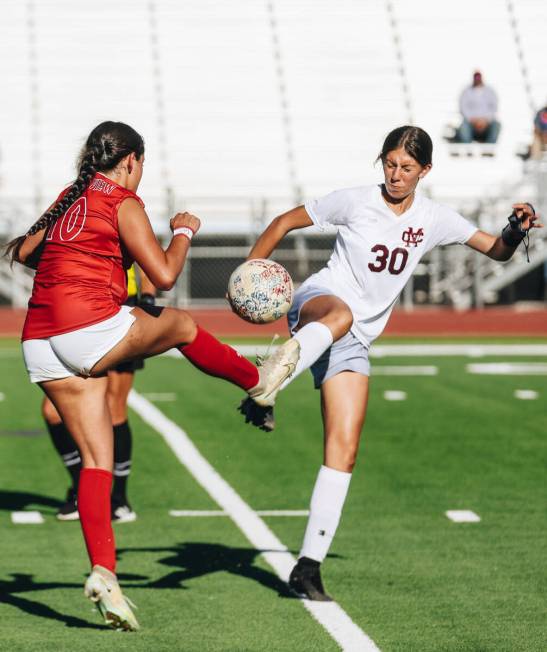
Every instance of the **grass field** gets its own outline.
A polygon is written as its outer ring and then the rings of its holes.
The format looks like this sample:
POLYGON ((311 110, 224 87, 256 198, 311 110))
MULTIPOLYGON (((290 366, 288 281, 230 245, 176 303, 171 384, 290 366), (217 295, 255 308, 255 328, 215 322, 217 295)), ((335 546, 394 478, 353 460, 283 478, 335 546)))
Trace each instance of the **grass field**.
MULTIPOLYGON (((473 358, 378 358, 374 366, 436 365, 436 376, 377 376, 371 383, 371 396, 361 452, 343 518, 323 573, 326 587, 351 618, 384 651, 544 651, 547 647, 545 632, 545 458, 547 377, 543 375, 471 375, 466 368, 473 358), (481 523, 456 524, 444 515, 450 509, 469 509, 480 515, 481 523), (536 390, 537 400, 519 400, 513 396, 516 389, 536 390), (405 391, 406 401, 386 401, 385 390, 405 391)), ((119 556, 118 570, 124 590, 138 606, 142 632, 126 635, 106 630, 81 591, 89 567, 78 523, 58 523, 53 516, 65 491, 68 477, 55 455, 39 416, 40 391, 28 383, 15 341, 0 341, 0 418, 0 650, 105 650, 274 651, 340 649, 331 637, 289 593, 262 556, 229 517, 173 518, 168 510, 219 510, 218 506, 177 459, 160 435, 133 412, 134 463, 129 492, 139 520, 115 526, 119 556), (11 522, 11 511, 40 510, 46 521, 40 525, 16 525, 11 522)), ((238 389, 202 375, 185 362, 169 358, 152 359, 135 381, 138 394, 168 394, 152 401, 170 419, 183 428, 207 460, 254 510, 306 509, 321 456, 321 426, 317 397, 308 374, 296 380, 277 403, 277 430, 269 435, 243 425, 235 408, 242 394, 238 389)), ((263 517, 276 536, 297 555, 306 517, 263 517)), ((547 358, 497 357, 479 361, 547 362, 547 358)))

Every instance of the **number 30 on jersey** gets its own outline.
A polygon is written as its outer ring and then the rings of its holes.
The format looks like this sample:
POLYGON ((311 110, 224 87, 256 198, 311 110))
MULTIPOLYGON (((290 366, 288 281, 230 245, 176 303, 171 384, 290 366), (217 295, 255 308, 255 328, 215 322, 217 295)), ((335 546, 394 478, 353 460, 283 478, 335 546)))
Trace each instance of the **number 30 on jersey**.
POLYGON ((371 248, 371 253, 376 253, 376 259, 372 262, 368 264, 368 268, 373 272, 383 272, 387 267, 389 274, 398 275, 403 271, 406 265, 408 258, 408 250, 404 248, 398 247, 390 251, 385 245, 377 244, 371 248))

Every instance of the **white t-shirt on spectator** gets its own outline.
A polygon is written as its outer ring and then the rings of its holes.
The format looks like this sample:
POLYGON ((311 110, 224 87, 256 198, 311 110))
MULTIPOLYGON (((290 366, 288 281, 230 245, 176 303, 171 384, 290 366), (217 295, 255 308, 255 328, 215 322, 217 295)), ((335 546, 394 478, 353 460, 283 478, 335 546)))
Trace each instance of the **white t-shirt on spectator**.
POLYGON ((460 109, 463 116, 468 121, 479 118, 483 118, 492 121, 496 118, 497 108, 497 97, 494 90, 487 86, 481 85, 479 86, 471 86, 465 89, 460 98, 460 109))
POLYGON ((384 202, 379 184, 338 190, 323 197, 305 202, 305 209, 315 224, 322 230, 330 224, 339 228, 333 252, 326 266, 306 280, 303 285, 324 288, 347 303, 354 315, 353 333, 367 348, 382 332, 400 293, 422 257, 436 245, 463 244, 477 231, 476 227, 451 208, 436 203, 417 193, 410 208, 398 217, 384 202))

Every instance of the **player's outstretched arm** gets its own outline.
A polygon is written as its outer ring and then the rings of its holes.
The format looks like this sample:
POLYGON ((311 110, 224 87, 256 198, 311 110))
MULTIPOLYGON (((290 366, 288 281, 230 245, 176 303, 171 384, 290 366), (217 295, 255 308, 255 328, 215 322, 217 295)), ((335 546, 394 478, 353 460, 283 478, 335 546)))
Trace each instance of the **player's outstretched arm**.
POLYGON ((313 223, 303 205, 295 208, 275 218, 272 221, 258 239, 248 255, 247 259, 268 258, 288 232, 293 230, 307 227, 312 225, 313 223))
POLYGON ((169 222, 172 230, 185 228, 190 230, 188 238, 183 235, 174 236, 167 248, 163 250, 153 231, 148 216, 137 200, 128 197, 121 205, 118 211, 118 225, 121 240, 129 253, 148 277, 154 286, 161 290, 168 290, 172 288, 184 265, 189 248, 192 233, 196 233, 200 226, 200 220, 195 216, 188 213, 179 213, 169 222))
POLYGON ((542 228, 543 225, 538 221, 538 217, 529 203, 518 203, 513 205, 513 211, 519 221, 520 229, 512 229, 505 227, 501 235, 497 237, 483 231, 478 231, 465 243, 470 247, 482 253, 495 260, 501 261, 505 261, 510 259, 523 239, 525 234, 532 228, 542 228))

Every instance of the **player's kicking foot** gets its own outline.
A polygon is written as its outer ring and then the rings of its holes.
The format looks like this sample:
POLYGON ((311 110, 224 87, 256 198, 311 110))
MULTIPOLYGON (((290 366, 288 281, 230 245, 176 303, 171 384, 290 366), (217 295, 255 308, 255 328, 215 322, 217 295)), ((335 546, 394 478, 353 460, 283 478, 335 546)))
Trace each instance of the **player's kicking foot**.
POLYGON ((277 348, 275 352, 262 362, 257 364, 259 373, 259 381, 257 385, 248 391, 250 398, 258 405, 265 407, 273 407, 276 397, 281 385, 295 370, 299 358, 300 350, 300 345, 298 341, 294 339, 290 339, 277 348))
POLYGON ((289 586, 299 597, 311 600, 327 602, 332 601, 332 598, 326 594, 322 581, 320 573, 320 562, 305 557, 301 557, 291 572, 289 580, 289 586))
POLYGON ((248 397, 242 401, 238 409, 245 417, 245 422, 250 423, 258 428, 267 432, 271 432, 275 426, 273 407, 266 407, 258 405, 252 398, 248 397))
POLYGON ((72 486, 67 493, 66 502, 61 506, 56 514, 56 518, 61 521, 73 521, 79 519, 79 513, 77 507, 77 503, 76 501, 77 495, 75 490, 72 486))
POLYGON ((85 584, 84 593, 97 607, 104 619, 106 624, 117 630, 136 631, 140 628, 130 606, 136 607, 122 593, 115 574, 101 566, 95 565, 85 584))

